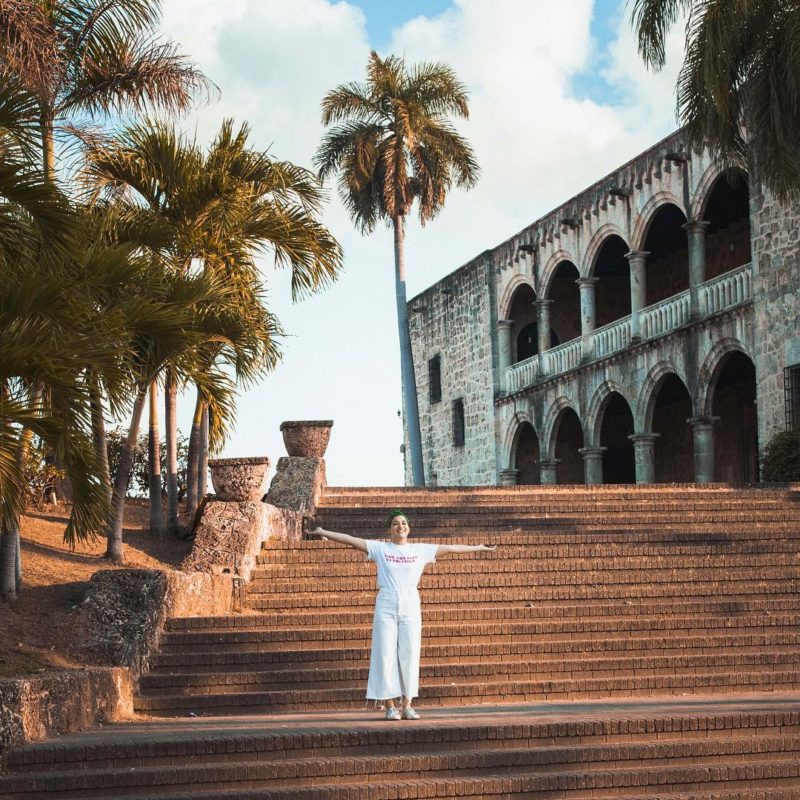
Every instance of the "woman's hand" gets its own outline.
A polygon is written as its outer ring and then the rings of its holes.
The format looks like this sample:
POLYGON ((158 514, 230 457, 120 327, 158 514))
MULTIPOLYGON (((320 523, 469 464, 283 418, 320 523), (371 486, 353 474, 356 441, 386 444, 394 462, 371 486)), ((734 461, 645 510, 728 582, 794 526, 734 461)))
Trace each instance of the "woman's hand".
POLYGON ((308 532, 308 536, 318 536, 324 540, 326 540, 329 538, 325 535, 325 531, 319 526, 313 530, 308 532))
POLYGON ((497 545, 491 545, 483 544, 481 549, 488 551, 494 551, 497 549, 497 545))

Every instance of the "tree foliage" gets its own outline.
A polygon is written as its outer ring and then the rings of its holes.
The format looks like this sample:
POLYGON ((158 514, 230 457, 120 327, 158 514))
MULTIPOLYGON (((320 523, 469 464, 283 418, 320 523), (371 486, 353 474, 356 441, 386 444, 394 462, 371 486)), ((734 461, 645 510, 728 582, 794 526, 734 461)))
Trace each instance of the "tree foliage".
POLYGON ((745 3, 726 0, 634 0, 631 19, 637 35, 639 51, 648 67, 662 69, 666 59, 665 42, 669 29, 684 16, 686 20, 686 52, 676 88, 678 117, 687 128, 691 143, 697 148, 705 145, 723 162, 743 169, 762 178, 777 196, 785 200, 800 198, 800 80, 800 3, 796 0, 749 0, 745 3))

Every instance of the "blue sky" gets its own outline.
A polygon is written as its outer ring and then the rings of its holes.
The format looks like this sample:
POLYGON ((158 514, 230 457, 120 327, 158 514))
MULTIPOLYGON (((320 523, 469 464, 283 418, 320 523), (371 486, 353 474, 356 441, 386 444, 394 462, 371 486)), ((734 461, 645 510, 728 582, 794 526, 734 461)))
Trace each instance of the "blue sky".
MULTIPOLYGON (((459 127, 472 143, 482 170, 479 184, 470 192, 452 192, 443 213, 423 230, 410 223, 407 238, 408 292, 411 297, 484 250, 496 245, 656 141, 675 127, 673 91, 677 59, 672 57, 664 74, 652 76, 643 69, 621 0, 408 0, 404 2, 361 0, 164 0, 163 31, 194 59, 221 89, 220 101, 198 108, 183 124, 203 142, 210 141, 224 116, 251 123, 252 145, 309 168, 322 133, 319 105, 324 93, 340 83, 363 80, 370 49, 403 55, 408 62, 440 60, 450 64, 470 91, 470 120, 459 127)), ((282 419, 335 419, 327 461, 330 483, 343 485, 394 485, 402 483, 399 362, 395 315, 391 233, 381 226, 367 238, 357 233, 331 186, 324 219, 345 250, 345 268, 336 285, 300 304, 291 304, 287 273, 275 270, 269 255, 261 260, 271 306, 286 328, 283 362, 274 372, 239 398, 237 424, 224 455, 267 455, 277 460, 284 452, 278 429, 282 419)), ((668 50, 680 56, 682 38, 680 29, 670 40, 668 50)), ((182 402, 181 425, 187 426, 192 404, 188 398, 182 402)))

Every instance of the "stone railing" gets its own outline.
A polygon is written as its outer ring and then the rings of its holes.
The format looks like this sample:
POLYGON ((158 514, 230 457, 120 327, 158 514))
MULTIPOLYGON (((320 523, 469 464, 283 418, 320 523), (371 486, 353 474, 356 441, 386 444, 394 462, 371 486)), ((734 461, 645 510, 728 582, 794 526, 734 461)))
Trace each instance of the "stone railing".
POLYGON ((593 331, 591 335, 592 347, 592 352, 595 358, 600 358, 617 351, 624 349, 630 343, 630 314, 593 331))
POLYGON ((748 301, 752 299, 752 264, 748 263, 731 272, 725 273, 703 284, 700 288, 700 308, 705 315, 710 315, 748 301))
POLYGON ((539 369, 539 355, 534 356, 512 365, 506 369, 505 384, 506 392, 510 394, 520 390, 525 387, 533 384, 538 375, 539 369))
MULTIPOLYGON (((558 375, 581 366, 583 340, 579 337, 546 351, 541 359, 538 355, 507 368, 505 375, 506 393, 514 393, 532 385, 540 378, 558 375)), ((698 286, 698 297, 701 316, 708 316, 752 300, 752 265, 748 263, 698 286)), ((663 336, 691 322, 691 290, 685 291, 642 309, 639 318, 642 339, 649 340, 663 336)), ((629 315, 594 330, 590 335, 590 357, 595 360, 625 349, 631 342, 631 319, 629 315)))
POLYGON ((691 311, 691 302, 690 291, 687 290, 679 294, 665 299, 643 309, 640 313, 640 327, 642 338, 647 339, 661 336, 688 323, 691 311))
POLYGON ((581 347, 581 339, 579 338, 567 342, 556 347, 548 350, 544 353, 546 374, 550 375, 562 373, 578 367, 580 365, 582 352, 581 347))

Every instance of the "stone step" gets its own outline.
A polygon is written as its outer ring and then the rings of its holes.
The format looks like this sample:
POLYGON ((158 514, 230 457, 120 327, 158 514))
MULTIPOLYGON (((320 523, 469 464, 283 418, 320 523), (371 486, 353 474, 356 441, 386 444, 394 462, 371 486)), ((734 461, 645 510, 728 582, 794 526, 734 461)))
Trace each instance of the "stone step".
MULTIPOLYGON (((743 598, 766 596, 785 596, 788 592, 798 592, 798 581, 775 580, 771 581, 726 581, 724 585, 699 582, 645 585, 623 585, 619 584, 586 586, 567 585, 528 587, 463 588, 446 591, 426 592, 422 598, 422 609, 435 607, 452 608, 468 605, 484 605, 488 603, 512 604, 614 600, 621 602, 639 599, 645 588, 648 598, 661 598, 665 604, 687 597, 714 599, 718 594, 730 595, 734 593, 743 598)), ((313 611, 334 608, 346 610, 375 606, 375 593, 374 589, 368 591, 336 593, 294 592, 289 596, 276 593, 249 593, 246 602, 249 609, 267 611, 302 609, 313 611)))
MULTIPOLYGON (((532 539, 526 536, 524 543, 513 544, 503 543, 493 552, 465 553, 446 558, 446 563, 466 563, 487 560, 504 564, 520 559, 534 560, 538 563, 545 563, 551 560, 600 560, 610 558, 668 558, 674 560, 690 557, 711 559, 725 555, 740 557, 796 556, 799 544, 797 538, 778 538, 776 534, 768 540, 761 538, 731 540, 729 535, 724 542, 721 536, 717 541, 696 539, 681 543, 674 541, 588 543, 579 541, 556 544, 547 539, 532 539)), ((326 566, 354 563, 364 564, 365 553, 342 545, 325 546, 329 543, 313 540, 300 543, 296 546, 284 546, 268 540, 257 558, 258 564, 287 569, 304 565, 325 568, 320 559, 324 557, 326 566)), ((458 536, 451 539, 447 543, 475 543, 476 538, 458 536)))
POLYGON ((184 759, 201 762, 228 760, 282 760, 295 758, 312 744, 316 756, 409 753, 435 753, 446 751, 584 744, 626 744, 631 742, 678 741, 691 738, 733 740, 763 736, 800 736, 800 695, 763 695, 733 699, 672 697, 643 700, 586 702, 560 704, 463 707, 457 710, 430 709, 412 725, 385 724, 381 710, 279 715, 256 719, 252 717, 212 719, 157 720, 114 725, 34 743, 9 751, 5 766, 15 773, 94 768, 116 768, 173 764, 184 759))
MULTIPOLYGON (((501 657, 505 660, 526 660, 548 654, 564 657, 576 656, 623 654, 627 657, 655 655, 681 656, 692 653, 711 655, 758 647, 765 652, 784 647, 797 648, 800 643, 800 631, 794 629, 788 632, 776 630, 768 633, 702 634, 665 637, 621 637, 616 639, 575 637, 563 639, 550 638, 538 641, 486 642, 460 642, 436 645, 423 642, 421 654, 422 663, 439 663, 460 659, 466 662, 477 662, 501 657)), ((196 670, 202 667, 215 671, 218 667, 235 668, 284 668, 291 663, 300 667, 311 665, 334 667, 360 666, 370 657, 367 642, 358 647, 325 643, 324 647, 297 649, 290 648, 267 650, 258 644, 249 650, 245 644, 226 652, 216 647, 210 650, 192 649, 187 652, 159 652, 152 659, 153 669, 174 670, 184 668, 196 670)))
MULTIPOLYGON (((713 633, 792 631, 797 628, 799 615, 774 613, 768 617, 756 616, 741 618, 711 616, 677 617, 671 614, 649 617, 596 618, 592 619, 576 618, 543 621, 533 620, 433 623, 425 624, 424 642, 431 645, 462 641, 480 643, 517 641, 521 638, 591 636, 610 640, 634 633, 643 638, 662 638, 678 634, 706 635, 713 633)), ((367 645, 371 639, 371 625, 340 626, 306 627, 286 629, 255 629, 207 631, 170 631, 161 636, 160 650, 164 653, 189 652, 202 645, 220 651, 256 646, 263 650, 331 644, 367 645)))
MULTIPOLYGON (((494 605, 446 608, 435 606, 425 609, 425 623, 444 621, 485 621, 556 618, 629 617, 639 615, 651 615, 664 612, 664 602, 635 600, 622 603, 594 603, 541 605, 494 605)), ((350 611, 334 610, 229 614, 225 616, 172 618, 167 621, 166 631, 211 631, 232 629, 309 627, 337 625, 366 625, 372 622, 373 610, 367 609, 350 611)), ((676 600, 669 605, 669 613, 678 616, 704 614, 739 616, 800 611, 800 595, 789 594, 784 596, 741 598, 733 596, 701 600, 676 600)))
MULTIPOLYGON (((611 554, 592 560, 592 572, 610 572, 645 573, 668 570, 682 573, 688 570, 703 570, 710 574, 743 568, 779 568, 790 576, 793 572, 800 577, 800 569, 796 552, 764 555, 736 554, 683 556, 680 560, 667 556, 616 556, 611 554)), ((546 573, 568 572, 581 574, 586 572, 586 559, 578 557, 556 558, 542 558, 531 548, 527 557, 468 559, 457 556, 446 556, 427 566, 425 576, 486 574, 492 572, 540 575, 546 573)), ((373 563, 363 560, 339 563, 281 564, 261 564, 253 571, 253 579, 302 581, 349 577, 367 577, 375 574, 373 563)), ((496 553, 486 553, 490 557, 496 553)))
MULTIPOLYGON (((636 569, 587 569, 581 570, 510 572, 487 570, 467 573, 445 572, 423 574, 419 584, 420 593, 426 594, 439 590, 475 589, 500 588, 536 588, 555 587, 567 584, 574 587, 603 585, 624 587, 661 585, 667 587, 688 587, 696 583, 711 584, 728 595, 744 584, 777 582, 785 586, 784 591, 794 591, 800 587, 800 566, 761 566, 743 567, 733 570, 725 568, 681 568, 679 563, 640 571, 636 569)), ((255 569, 248 587, 248 594, 281 594, 311 592, 321 595, 340 593, 343 581, 334 576, 309 579, 294 579, 272 575, 262 567, 255 569)), ((346 583, 350 592, 363 592, 375 589, 375 576, 365 569, 364 574, 351 576, 346 583)))
MULTIPOLYGON (((625 675, 667 675, 681 672, 710 674, 729 671, 733 668, 755 671, 757 667, 768 669, 791 667, 797 663, 797 650, 791 649, 751 652, 739 650, 715 655, 698 655, 597 658, 586 657, 570 660, 542 657, 536 660, 515 660, 468 662, 462 660, 421 665, 420 677, 424 681, 448 678, 453 681, 484 679, 488 682, 508 682, 516 678, 541 681, 584 676, 587 672, 598 679, 625 675)), ((142 694, 194 694, 212 690, 216 693, 286 689, 297 690, 329 686, 335 688, 359 688, 366 685, 369 663, 366 652, 360 666, 317 668, 313 665, 306 668, 285 664, 268 671, 242 671, 200 672, 155 670, 142 677, 140 684, 142 694)))
POLYGON ((584 745, 445 752, 430 754, 363 755, 332 758, 320 757, 281 761, 244 761, 198 764, 189 769, 182 765, 84 771, 48 772, 40 776, 24 775, 7 780, 0 777, 0 796, 36 792, 39 796, 57 798, 96 797, 112 788, 116 796, 128 797, 155 790, 168 794, 191 789, 202 791, 234 788, 276 790, 309 788, 324 792, 326 783, 333 790, 349 787, 369 788, 378 776, 384 781, 424 784, 448 780, 455 785, 482 778, 491 782, 496 775, 502 788, 515 780, 525 781, 528 791, 559 787, 565 770, 573 776, 584 774, 583 781, 576 780, 575 788, 589 788, 643 785, 637 778, 654 785, 695 783, 695 778, 710 770, 729 782, 768 781, 776 777, 800 779, 800 736, 778 736, 739 740, 695 739, 685 741, 606 745, 584 745))
MULTIPOLYGON (((670 694, 755 692, 760 691, 792 691, 800 689, 800 667, 783 670, 757 671, 736 670, 726 673, 697 673, 686 675, 656 675, 534 681, 517 680, 510 682, 428 682, 421 690, 419 706, 454 705, 469 705, 478 703, 540 702, 584 698, 617 697, 649 697, 670 694)), ((234 692, 185 696, 179 694, 137 695, 134 702, 135 711, 165 716, 192 713, 225 714, 260 713, 275 711, 352 708, 364 706, 364 690, 362 686, 357 688, 320 688, 299 690, 234 692)))

